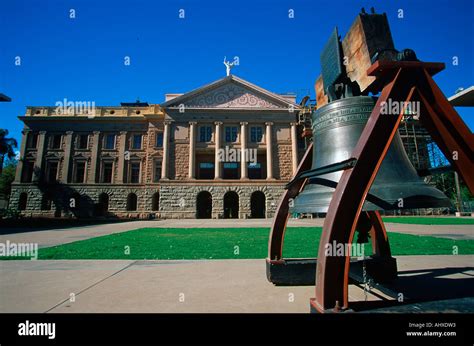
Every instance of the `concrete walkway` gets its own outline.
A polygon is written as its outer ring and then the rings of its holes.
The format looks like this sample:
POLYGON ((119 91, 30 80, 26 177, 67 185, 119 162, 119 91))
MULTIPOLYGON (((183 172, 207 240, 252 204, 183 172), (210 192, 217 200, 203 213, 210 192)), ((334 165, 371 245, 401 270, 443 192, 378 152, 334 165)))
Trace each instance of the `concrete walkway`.
MULTIPOLYGON (((275 287, 265 279, 265 260, 217 260, 195 261, 107 261, 57 260, 53 261, 0 261, 0 313, 11 312, 53 312, 194 312, 272 312, 309 313, 309 298, 315 296, 314 287, 275 287)), ((401 256, 397 258, 400 280, 397 290, 408 296, 430 296, 440 299, 458 298, 474 295, 474 256, 401 256)), ((364 294, 361 288, 351 285, 349 291, 350 301, 364 301, 364 294)), ((369 293, 368 300, 377 300, 375 296, 369 293)))
MULTIPOLYGON (((271 227, 272 219, 253 219, 243 220, 239 219, 211 220, 170 219, 168 220, 136 221, 85 226, 60 229, 44 230, 26 229, 22 232, 14 229, 10 235, 7 230, 3 230, 4 234, 0 235, 0 243, 4 243, 8 240, 17 243, 38 243, 39 247, 47 247, 96 237, 111 234, 118 233, 141 228, 192 228, 219 228, 260 227, 271 227)), ((474 239, 474 225, 417 225, 390 223, 386 223, 387 231, 402 233, 424 235, 455 239, 474 239)), ((289 219, 289 227, 314 227, 323 225, 324 219, 289 219)))

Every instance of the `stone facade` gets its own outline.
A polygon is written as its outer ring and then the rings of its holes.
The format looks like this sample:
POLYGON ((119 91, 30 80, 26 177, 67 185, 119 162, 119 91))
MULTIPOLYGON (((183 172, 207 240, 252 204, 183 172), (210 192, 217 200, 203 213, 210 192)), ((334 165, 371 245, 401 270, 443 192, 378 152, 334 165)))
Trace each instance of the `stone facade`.
POLYGON ((277 183, 264 185, 256 183, 248 183, 244 185, 236 183, 223 183, 210 185, 208 181, 202 183, 181 183, 167 184, 160 189, 160 197, 162 201, 172 200, 176 203, 169 204, 165 204, 160 207, 160 213, 170 218, 196 218, 197 201, 196 197, 200 192, 205 191, 209 192, 212 197, 212 218, 224 218, 224 195, 230 191, 237 192, 239 199, 238 218, 251 218, 251 195, 256 191, 260 191, 264 193, 266 198, 265 209, 266 217, 272 217, 275 211, 282 193, 284 189, 282 185, 277 183))
POLYGON ((73 217, 195 218, 199 217, 228 218, 273 217, 285 185, 291 178, 304 149, 295 139, 297 107, 292 96, 274 94, 232 75, 185 94, 169 94, 162 105, 142 103, 123 104, 119 107, 95 107, 84 112, 60 112, 54 107, 28 107, 25 115, 18 118, 25 123, 19 163, 10 201, 10 207, 19 209, 24 216, 73 217), (220 158, 219 153, 225 148, 241 153, 253 150, 255 162, 220 158))

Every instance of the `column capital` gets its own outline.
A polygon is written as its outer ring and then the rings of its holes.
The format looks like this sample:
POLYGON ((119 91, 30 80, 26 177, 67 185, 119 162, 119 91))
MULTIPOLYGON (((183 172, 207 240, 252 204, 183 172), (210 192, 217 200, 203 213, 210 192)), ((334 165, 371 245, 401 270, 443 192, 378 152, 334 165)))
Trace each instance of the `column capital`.
POLYGON ((93 135, 100 135, 101 131, 93 131, 93 135))
POLYGON ((290 125, 293 126, 298 126, 298 123, 296 122, 290 122, 290 125))
POLYGON ((129 132, 127 131, 120 131, 120 132, 121 135, 125 135, 129 132))
POLYGON ((33 131, 29 129, 24 129, 21 131, 22 135, 26 135, 30 133, 31 132, 33 131))
POLYGON ((39 135, 46 135, 47 131, 39 131, 39 135))
POLYGON ((246 126, 248 125, 248 122, 243 121, 245 122, 240 122, 241 125, 246 126))
POLYGON ((193 126, 197 124, 197 122, 195 121, 191 121, 190 120, 189 125, 193 125, 193 126))
POLYGON ((70 135, 69 136, 73 134, 75 132, 71 131, 66 131, 66 135, 70 135))
POLYGON ((265 122, 265 125, 268 126, 272 126, 275 124, 272 122, 265 122))
POLYGON ((165 126, 167 126, 171 125, 172 121, 170 120, 165 120, 164 123, 165 126))
POLYGON ((214 122, 214 124, 218 126, 219 126, 223 124, 223 122, 219 121, 214 122))

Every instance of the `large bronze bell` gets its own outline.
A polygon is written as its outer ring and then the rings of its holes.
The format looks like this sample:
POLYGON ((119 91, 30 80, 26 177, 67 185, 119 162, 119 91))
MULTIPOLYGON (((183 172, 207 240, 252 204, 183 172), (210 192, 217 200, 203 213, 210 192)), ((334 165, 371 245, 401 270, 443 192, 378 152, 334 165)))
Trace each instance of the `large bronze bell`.
MULTIPOLYGON (((364 211, 449 207, 451 202, 441 191, 427 184, 418 176, 405 151, 400 136, 397 132, 385 157, 367 197, 363 207, 364 211)), ((352 152, 356 145, 375 104, 376 98, 365 96, 356 96, 333 101, 315 111, 312 116, 313 142, 313 154, 312 169, 319 168, 349 159, 352 152)), ((326 213, 336 186, 342 174, 342 170, 316 177, 310 178, 309 183, 295 199, 290 208, 290 212, 305 213, 326 213)))

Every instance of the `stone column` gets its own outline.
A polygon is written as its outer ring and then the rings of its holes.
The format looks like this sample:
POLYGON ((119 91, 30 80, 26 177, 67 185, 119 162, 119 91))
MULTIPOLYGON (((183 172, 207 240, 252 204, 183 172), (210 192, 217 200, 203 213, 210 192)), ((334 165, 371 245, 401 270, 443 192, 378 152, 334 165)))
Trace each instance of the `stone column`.
POLYGON ((66 132, 65 143, 65 147, 64 158, 61 177, 61 182, 65 184, 69 182, 70 171, 71 161, 71 157, 73 141, 73 131, 68 131, 66 132))
POLYGON ((31 132, 31 131, 27 130, 23 130, 22 133, 21 145, 20 150, 20 155, 19 160, 18 160, 15 174, 15 178, 14 182, 16 183, 20 183, 21 181, 23 170, 23 165, 25 157, 27 143, 28 137, 31 132))
POLYGON ((248 164, 246 152, 247 152, 247 128, 248 122, 241 122, 241 137, 240 135, 241 143, 241 179, 248 179, 248 164))
POLYGON ((38 143, 36 160, 34 165, 34 169, 33 178, 32 180, 36 182, 40 180, 42 176, 43 163, 46 144, 46 131, 40 131, 38 137, 38 143))
POLYGON ((165 179, 164 180, 168 179, 168 168, 169 162, 168 164, 169 154, 169 148, 170 130, 171 122, 169 121, 165 121, 164 125, 163 142, 163 153, 162 166, 162 170, 161 179, 165 179))
POLYGON ((297 130, 297 123, 291 123, 291 132, 292 152, 292 161, 293 175, 296 173, 298 165, 298 149, 297 130))
POLYGON ((221 136, 222 122, 215 122, 215 179, 220 179, 221 177, 221 168, 222 164, 220 161, 219 154, 219 150, 221 147, 221 136))
POLYGON ((189 172, 188 176, 190 180, 195 178, 195 142, 196 142, 195 138, 195 134, 196 122, 190 122, 189 125, 189 172))
MULTIPOLYGON (((147 132, 147 146, 145 147, 146 151, 144 159, 145 172, 144 181, 145 184, 152 183, 154 179, 154 174, 153 159, 151 154, 154 150, 154 149, 156 142, 156 137, 154 134, 155 130, 151 123, 149 123, 149 126, 147 132), (152 165, 151 176, 149 173, 150 165, 152 165)), ((151 199, 150 201, 150 209, 151 207, 151 199)), ((161 176, 161 171, 160 174, 161 176)))
POLYGON ((99 163, 100 141, 100 131, 94 131, 93 134, 93 142, 90 165, 91 164, 90 170, 90 174, 88 177, 88 183, 92 184, 97 183, 97 172, 99 163))
POLYGON ((266 125, 266 149, 267 169, 267 179, 273 179, 273 158, 272 137, 272 129, 273 123, 271 122, 267 122, 266 125))
POLYGON ((127 135, 127 131, 121 131, 120 134, 120 138, 118 152, 118 159, 117 170, 118 168, 117 183, 119 184, 124 183, 125 163, 125 155, 127 140, 126 141, 127 135))

